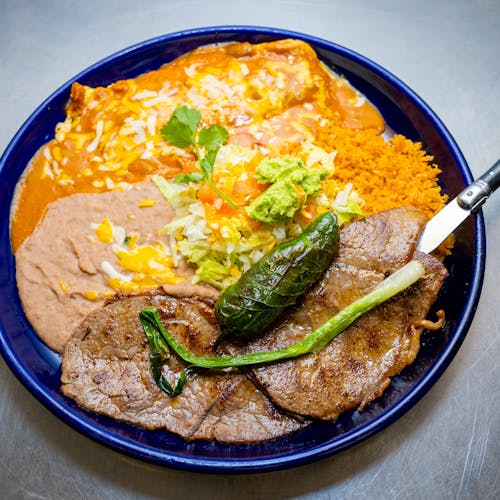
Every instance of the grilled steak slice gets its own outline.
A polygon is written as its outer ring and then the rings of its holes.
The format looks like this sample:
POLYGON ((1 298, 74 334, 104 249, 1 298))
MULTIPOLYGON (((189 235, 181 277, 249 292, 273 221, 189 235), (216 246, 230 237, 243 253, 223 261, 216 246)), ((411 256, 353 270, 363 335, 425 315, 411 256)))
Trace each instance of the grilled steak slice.
POLYGON ((349 225, 341 231, 339 253, 335 260, 358 268, 378 272, 383 274, 394 272, 408 262, 415 250, 418 237, 427 221, 426 215, 421 211, 410 206, 406 206, 377 213, 362 220, 349 225))
POLYGON ((372 290, 384 277, 414 257, 421 261, 426 269, 426 275, 412 287, 362 317, 320 351, 303 357, 253 369, 253 377, 274 403, 291 413, 321 419, 334 420, 344 411, 354 408, 363 409, 367 403, 380 396, 389 384, 391 378, 413 362, 419 349, 422 327, 410 327, 417 320, 424 319, 434 301, 447 273, 443 265, 434 257, 420 253, 414 255, 416 241, 426 219, 422 213, 413 208, 401 208, 380 213, 350 225, 341 232, 341 246, 338 257, 320 280, 291 313, 285 322, 244 348, 244 352, 268 351, 284 348, 300 340, 348 304, 372 290))
MULTIPOLYGON (((169 296, 156 294, 148 296, 122 297, 89 314, 78 327, 65 347, 62 360, 62 392, 86 409, 150 429, 166 429, 188 440, 203 439, 231 443, 259 442, 283 436, 301 428, 307 424, 281 413, 244 374, 238 372, 202 371, 190 375, 181 395, 172 398, 158 389, 151 375, 149 357, 149 346, 138 317, 139 312, 146 306, 155 306, 168 329, 184 346, 199 355, 209 356, 214 342, 220 333, 214 323, 213 304, 208 299, 192 298, 179 299, 169 296)), ((169 360, 165 375, 173 383, 185 365, 173 354, 169 360)))

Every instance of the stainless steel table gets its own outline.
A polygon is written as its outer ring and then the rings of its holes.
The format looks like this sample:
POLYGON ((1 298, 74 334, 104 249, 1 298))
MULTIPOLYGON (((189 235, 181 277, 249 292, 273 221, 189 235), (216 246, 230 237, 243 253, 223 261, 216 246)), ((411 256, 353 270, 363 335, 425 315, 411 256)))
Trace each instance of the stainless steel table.
MULTIPOLYGON (((488 242, 488 256, 483 293, 471 330, 452 364, 431 391, 400 420, 371 439, 342 454, 309 465, 273 473, 244 476, 220 476, 161 469, 126 458, 99 445, 66 426, 39 404, 0 361, 0 497, 5 499, 156 498, 252 498, 489 499, 500 498, 500 346, 499 297, 500 195, 496 195, 484 208, 488 242)), ((364 54, 399 76, 434 109, 455 137, 476 177, 500 156, 500 2, 496 0, 348 1, 330 0, 216 0, 204 2, 200 0, 98 1, 58 1, 0 0, 0 150, 4 149, 22 122, 45 97, 73 75, 104 56, 136 42, 172 31, 199 26, 226 24, 266 25, 296 30, 326 38, 364 54)))

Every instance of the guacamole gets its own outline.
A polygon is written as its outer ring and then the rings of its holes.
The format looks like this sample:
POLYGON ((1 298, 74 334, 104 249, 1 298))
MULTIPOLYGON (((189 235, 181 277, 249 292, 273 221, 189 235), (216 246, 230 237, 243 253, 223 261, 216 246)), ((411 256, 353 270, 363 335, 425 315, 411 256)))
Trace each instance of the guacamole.
POLYGON ((271 184, 265 191, 251 202, 247 209, 249 216, 259 221, 272 224, 282 222, 294 216, 297 211, 303 207, 308 196, 317 194, 321 186, 321 180, 332 173, 327 169, 307 168, 299 158, 289 157, 265 159, 256 167, 255 176, 258 182, 271 184))

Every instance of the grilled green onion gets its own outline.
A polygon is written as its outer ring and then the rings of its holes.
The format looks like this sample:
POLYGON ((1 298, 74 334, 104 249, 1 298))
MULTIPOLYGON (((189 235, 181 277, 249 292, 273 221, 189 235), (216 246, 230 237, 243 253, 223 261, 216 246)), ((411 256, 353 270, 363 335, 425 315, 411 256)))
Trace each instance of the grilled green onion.
POLYGON ((168 345, 157 328, 152 328, 146 327, 143 322, 144 329, 150 348, 150 355, 149 357, 153 378, 160 389, 171 397, 175 397, 181 393, 186 380, 186 369, 182 371, 174 388, 162 374, 162 367, 169 357, 170 353, 168 345))

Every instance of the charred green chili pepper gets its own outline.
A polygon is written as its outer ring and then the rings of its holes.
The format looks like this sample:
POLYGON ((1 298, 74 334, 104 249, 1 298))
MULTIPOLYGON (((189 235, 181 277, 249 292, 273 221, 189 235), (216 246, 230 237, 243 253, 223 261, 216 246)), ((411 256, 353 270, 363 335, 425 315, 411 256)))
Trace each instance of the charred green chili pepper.
POLYGON ((243 274, 237 283, 226 288, 219 297, 215 309, 215 316, 222 332, 218 342, 228 336, 250 340, 262 335, 269 326, 289 307, 295 304, 310 286, 318 280, 338 250, 339 234, 337 219, 333 213, 327 212, 317 218, 297 237, 279 245, 243 274))

